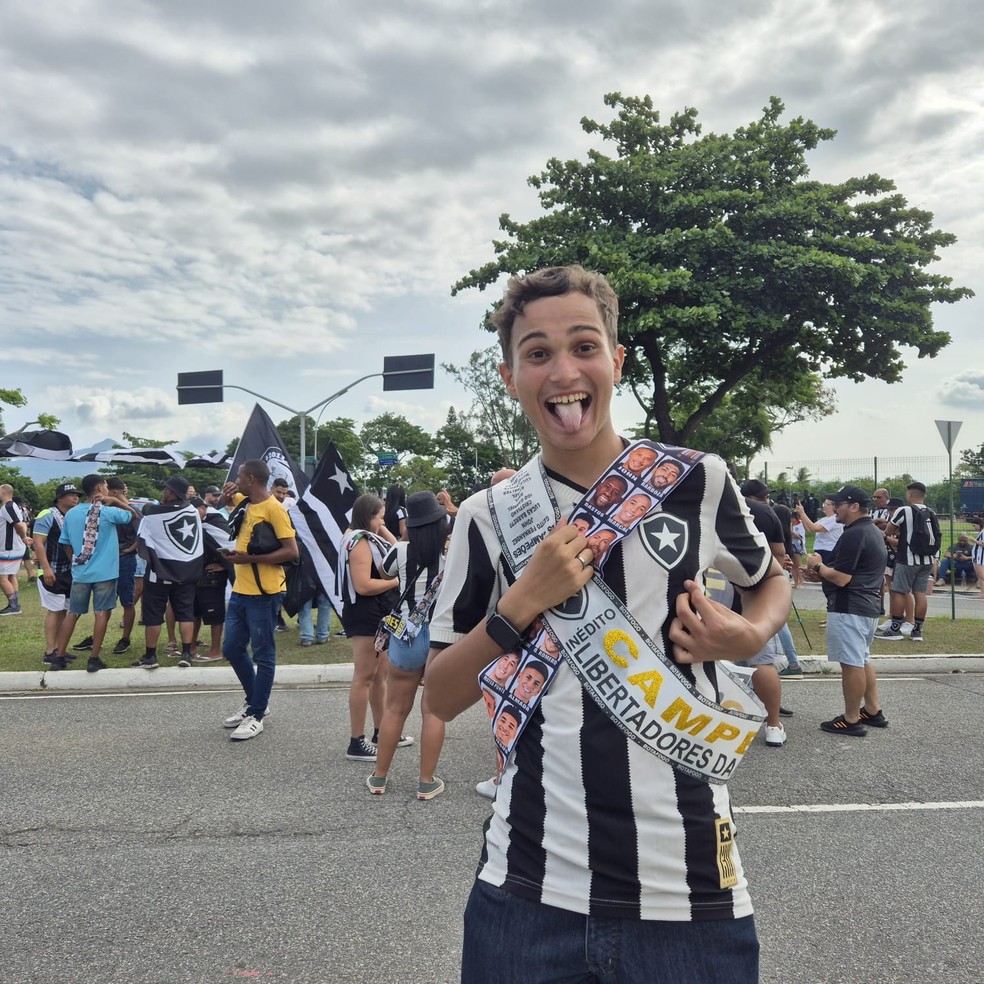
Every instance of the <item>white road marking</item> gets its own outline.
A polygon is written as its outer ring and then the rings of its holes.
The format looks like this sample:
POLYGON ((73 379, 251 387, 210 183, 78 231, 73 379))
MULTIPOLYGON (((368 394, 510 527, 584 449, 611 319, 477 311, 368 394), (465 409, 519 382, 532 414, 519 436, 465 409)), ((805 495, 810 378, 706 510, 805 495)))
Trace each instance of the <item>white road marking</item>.
POLYGON ((984 801, 950 801, 948 802, 925 802, 833 804, 805 804, 785 806, 755 806, 735 807, 733 812, 743 814, 831 813, 850 812, 939 810, 960 809, 984 809, 984 801))

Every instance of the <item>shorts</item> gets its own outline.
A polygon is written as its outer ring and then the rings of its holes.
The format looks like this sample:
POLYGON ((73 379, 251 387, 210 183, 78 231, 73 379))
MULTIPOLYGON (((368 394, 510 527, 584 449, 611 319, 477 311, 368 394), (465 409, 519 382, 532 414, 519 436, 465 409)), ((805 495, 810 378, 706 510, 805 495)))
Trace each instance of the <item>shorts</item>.
POLYGON ((124 607, 132 607, 135 603, 135 575, 137 556, 135 552, 131 554, 121 554, 119 558, 119 571, 117 587, 117 596, 120 604, 124 607))
POLYGON ((766 665, 776 665, 787 661, 779 640, 778 634, 769 639, 761 651, 749 659, 741 661, 734 661, 736 666, 755 667, 766 665))
POLYGON ((48 589, 45 585, 43 579, 39 577, 37 583, 41 605, 46 611, 53 612, 63 612, 69 610, 69 595, 56 593, 48 589))
POLYGON ((196 583, 183 584, 172 582, 146 581, 142 596, 142 611, 144 626, 158 626, 163 624, 168 601, 170 601, 176 622, 192 622, 194 618, 196 583))
POLYGON ((399 669, 409 672, 413 672, 423 669, 427 661, 430 645, 429 627, 424 625, 413 640, 407 643, 395 637, 391 638, 387 654, 389 663, 399 669))
POLYGON ((136 578, 143 578, 145 575, 147 564, 147 560, 137 554, 134 576, 136 578))
POLYGON ((896 563, 893 574, 891 590, 896 593, 906 594, 911 593, 926 593, 929 581, 932 570, 932 564, 912 565, 896 563))
POLYGON ((864 667, 870 660, 870 648, 877 628, 878 618, 844 613, 828 612, 826 634, 829 661, 857 667, 864 667))
POLYGON ((196 586, 194 605, 194 617, 201 620, 206 625, 210 626, 223 624, 225 620, 226 610, 225 598, 226 590, 225 584, 218 585, 196 586))
POLYGON ((15 559, 6 559, 0 560, 0 575, 16 575, 18 572, 21 565, 22 559, 19 557, 15 559))
POLYGON ((69 597, 69 612, 74 615, 80 616, 88 613, 91 598, 93 613, 108 611, 115 609, 117 583, 115 578, 111 580, 96 582, 80 582, 74 579, 69 597))

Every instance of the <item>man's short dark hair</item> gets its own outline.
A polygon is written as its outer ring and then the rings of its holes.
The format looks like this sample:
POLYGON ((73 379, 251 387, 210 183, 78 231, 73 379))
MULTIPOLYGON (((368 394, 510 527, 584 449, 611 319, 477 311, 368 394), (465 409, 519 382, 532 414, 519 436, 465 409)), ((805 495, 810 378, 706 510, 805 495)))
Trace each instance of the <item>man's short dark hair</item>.
POLYGON ((241 467, 243 471, 256 479, 265 483, 269 480, 270 474, 270 470, 267 464, 260 459, 248 459, 242 463, 241 467))
POLYGON ((91 496, 96 488, 100 485, 106 483, 106 477, 98 474, 90 474, 85 476, 82 480, 83 493, 87 496, 91 496))
POLYGON ((519 710, 508 704, 504 704, 501 709, 499 715, 500 717, 507 715, 512 716, 519 726, 523 723, 523 716, 519 710))
POLYGON ((271 488, 289 488, 289 484, 286 479, 279 477, 273 480, 271 488))
POLYGON ((511 340, 514 322, 523 312, 527 304, 539 299, 581 292, 597 303, 613 351, 617 345, 618 297, 604 276, 586 270, 577 264, 542 269, 520 277, 514 277, 509 280, 503 301, 490 318, 490 322, 497 330, 504 363, 512 365, 511 340))
POLYGON ((927 492, 925 484, 915 481, 906 486, 907 491, 916 491, 924 495, 927 492))
POLYGON ((127 488, 126 482, 118 476, 111 476, 106 481, 108 489, 122 491, 127 488))

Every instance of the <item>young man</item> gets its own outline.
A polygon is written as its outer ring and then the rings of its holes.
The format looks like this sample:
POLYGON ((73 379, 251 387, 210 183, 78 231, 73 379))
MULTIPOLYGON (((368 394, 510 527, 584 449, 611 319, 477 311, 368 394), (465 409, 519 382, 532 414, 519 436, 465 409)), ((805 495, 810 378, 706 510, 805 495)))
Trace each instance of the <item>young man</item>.
MULTIPOLYGON (((535 708, 531 709, 505 765, 486 835, 481 865, 465 915, 462 980, 466 983, 589 979, 599 963, 617 980, 632 984, 688 976, 691 980, 750 982, 758 980, 758 947, 744 875, 734 846, 727 788, 670 763, 629 738, 564 659, 535 708)), ((538 433, 543 455, 500 489, 506 497, 537 483, 554 497, 561 519, 540 512, 528 522, 511 512, 509 529, 494 526, 489 501, 501 487, 472 497, 461 505, 432 629, 432 653, 425 680, 435 714, 448 721, 480 699, 479 673, 526 634, 539 615, 559 606, 570 629, 592 639, 589 659, 628 662, 618 638, 578 628, 579 601, 602 587, 585 588, 595 573, 586 537, 564 520, 627 446, 613 429, 609 407, 625 354, 617 339, 617 298, 604 278, 575 267, 549 269, 511 280, 503 303, 494 317, 503 351, 502 378, 538 433), (501 532, 511 554, 529 556, 517 578, 506 561, 501 532)), ((754 656, 786 620, 791 596, 787 582, 753 525, 722 460, 706 455, 675 481, 660 517, 665 544, 644 536, 629 535, 605 551, 603 583, 696 690, 716 703, 719 675, 713 661, 754 656), (744 616, 706 598, 697 577, 711 563, 743 589, 744 616)), ((624 697, 643 707, 653 695, 649 686, 624 697)))
POLYGON ((827 601, 827 629, 828 659, 841 664, 845 713, 820 724, 821 729, 829 733, 860 737, 868 733, 865 724, 883 728, 888 726, 879 702, 875 672, 870 660, 870 645, 876 633, 887 552, 883 537, 868 513, 869 499, 866 491, 856 486, 845 485, 831 496, 838 521, 844 525, 844 531, 829 562, 825 564, 816 552, 807 556, 807 563, 820 578, 827 601))
POLYGON ((276 660, 275 628, 277 616, 286 586, 283 564, 294 561, 298 555, 295 532, 286 510, 268 491, 269 468, 261 459, 250 459, 240 466, 235 483, 226 483, 223 490, 224 501, 234 510, 245 503, 244 514, 239 522, 235 550, 226 553, 226 559, 238 567, 227 611, 223 655, 232 665, 244 689, 245 702, 241 710, 224 721, 224 726, 233 730, 230 737, 234 740, 249 739, 262 732, 275 674, 276 660), (270 552, 257 554, 247 552, 254 530, 261 523, 269 524, 279 546, 270 552), (252 660, 247 649, 252 648, 252 660))
POLYGON ((0 611, 0 615, 20 615, 22 611, 19 602, 18 580, 17 575, 25 554, 25 549, 31 542, 24 513, 13 499, 13 487, 3 483, 0 487, 0 587, 6 597, 6 606, 0 611))
POLYGON ((50 665, 58 654, 57 638, 68 608, 72 581, 70 560, 60 547, 59 540, 65 514, 79 503, 79 495, 76 486, 70 483, 64 483, 56 488, 53 508, 46 510, 35 520, 33 537, 35 554, 40 570, 38 586, 40 600, 46 614, 44 623, 45 645, 44 663, 50 665))
MULTIPOLYGON (((137 561, 137 539, 136 524, 132 523, 129 527, 123 526, 117 528, 119 543, 119 574, 117 582, 117 598, 123 610, 122 635, 113 650, 114 655, 122 655, 130 651, 131 639, 136 613, 136 597, 135 592, 137 561)), ((128 488, 124 480, 117 476, 110 476, 107 481, 108 489, 119 493, 128 500, 128 488)))
POLYGON ((69 610, 63 621, 58 640, 58 650, 50 662, 52 669, 64 669, 66 665, 66 651, 78 619, 88 612, 91 600, 94 617, 91 649, 86 667, 88 672, 95 672, 107 667, 99 656, 111 614, 115 607, 119 564, 118 527, 129 525, 135 516, 139 516, 122 493, 109 491, 104 476, 90 474, 83 477, 82 488, 89 501, 76 506, 66 513, 58 541, 72 562, 72 582, 69 600, 69 610))

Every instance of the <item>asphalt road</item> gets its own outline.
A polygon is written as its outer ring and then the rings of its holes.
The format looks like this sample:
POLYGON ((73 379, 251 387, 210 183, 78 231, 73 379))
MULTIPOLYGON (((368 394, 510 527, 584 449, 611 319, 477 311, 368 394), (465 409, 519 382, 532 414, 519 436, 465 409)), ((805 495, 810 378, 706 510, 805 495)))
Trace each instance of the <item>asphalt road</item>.
MULTIPOLYGON (((447 984, 458 980, 461 914, 474 871, 488 803, 473 792, 473 783, 489 774, 492 758, 484 717, 476 708, 450 727, 440 770, 448 792, 427 804, 415 801, 416 753, 400 749, 385 797, 371 797, 362 784, 370 768, 344 760, 347 723, 345 688, 277 690, 267 731, 251 742, 230 743, 220 721, 240 704, 234 692, 0 697, 0 857, 0 979, 8 984, 267 981, 447 984)), ((775 751, 757 742, 732 784, 742 853, 751 880, 763 955, 762 984, 984 982, 982 822, 984 751, 980 738, 984 677, 970 673, 884 680, 883 704, 892 726, 863 739, 837 738, 818 731, 818 721, 839 710, 839 679, 830 677, 787 682, 784 702, 795 710, 786 747, 775 751), (833 810, 840 804, 966 804, 960 807, 833 810), (775 812, 789 806, 811 807, 811 811, 775 812)))

